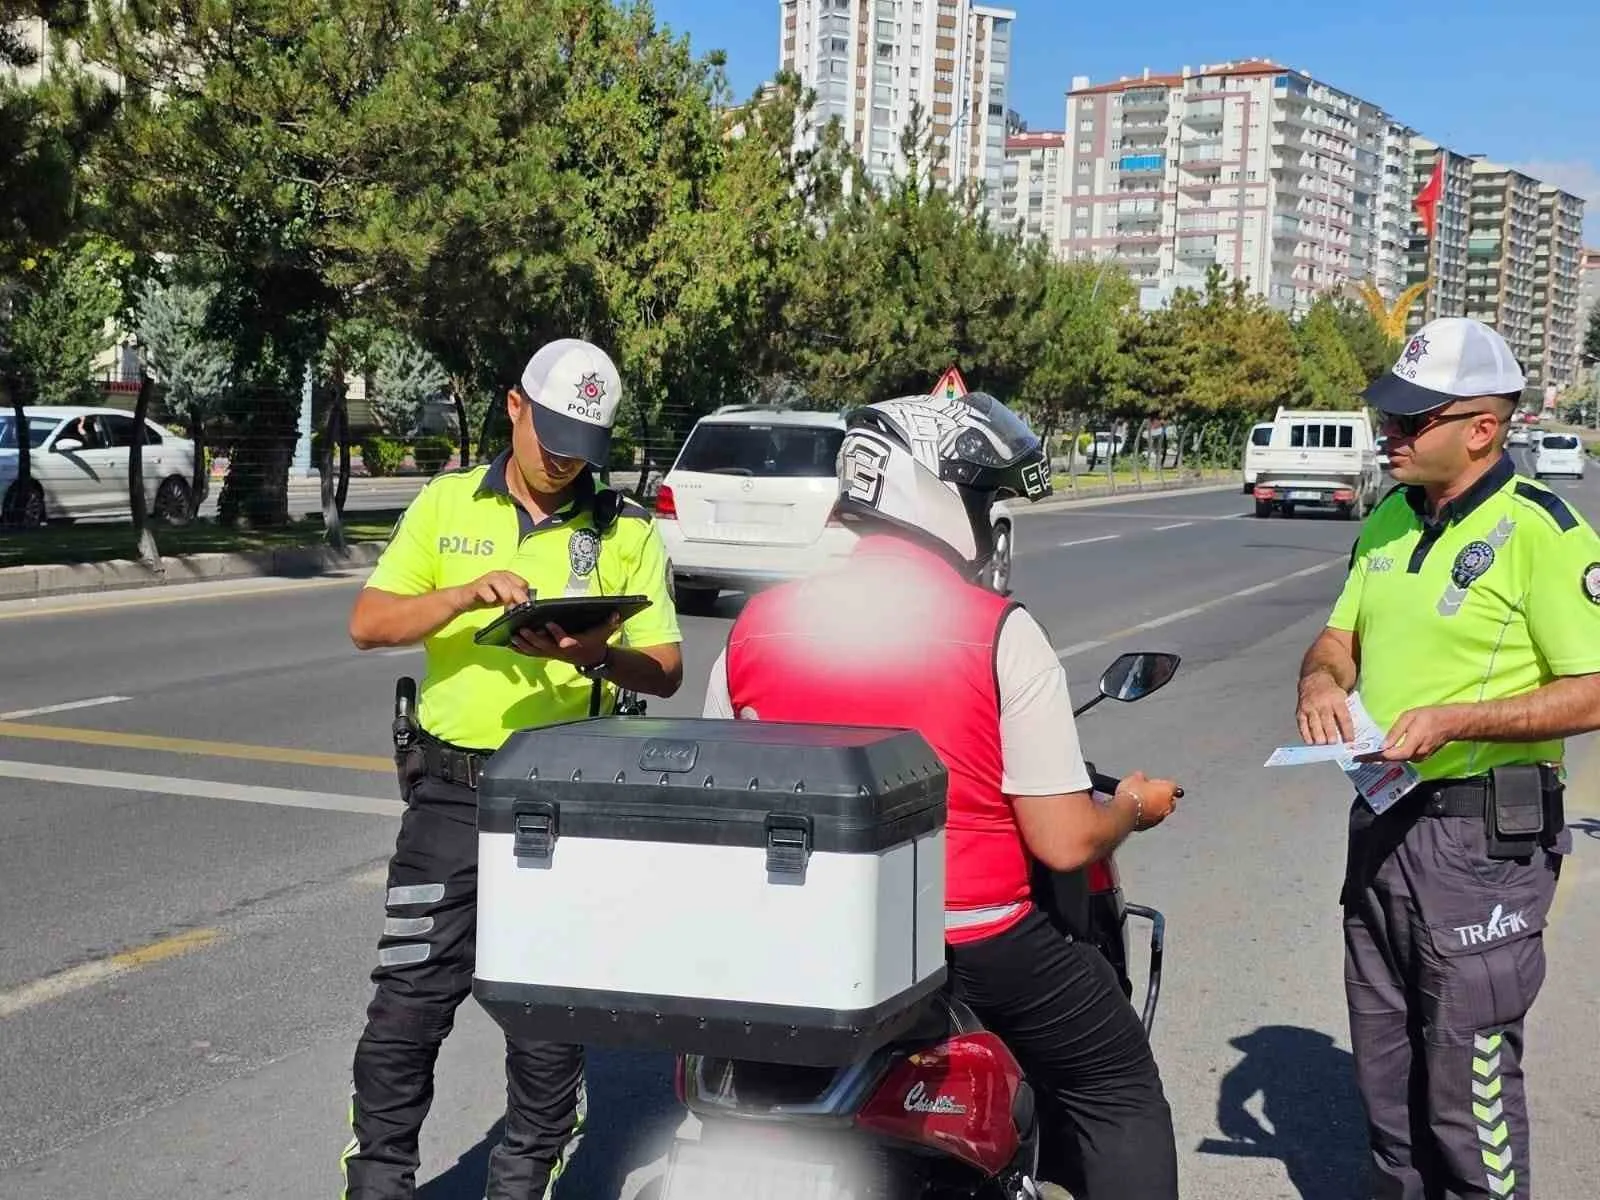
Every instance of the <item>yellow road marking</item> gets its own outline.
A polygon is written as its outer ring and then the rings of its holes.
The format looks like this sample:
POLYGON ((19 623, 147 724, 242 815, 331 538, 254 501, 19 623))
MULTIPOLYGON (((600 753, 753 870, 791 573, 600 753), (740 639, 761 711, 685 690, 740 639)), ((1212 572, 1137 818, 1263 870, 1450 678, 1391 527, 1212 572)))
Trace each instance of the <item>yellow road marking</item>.
POLYGON ((75 727, 64 727, 0 721, 0 737, 144 750, 208 757, 375 772, 392 772, 395 768, 393 759, 383 757, 132 733, 75 727))
POLYGON ((202 928, 184 932, 116 955, 82 964, 7 991, 0 992, 0 1019, 24 1010, 105 981, 187 953, 218 941, 223 935, 219 929, 202 928))
MULTIPOLYGON (((362 583, 365 575, 327 577, 262 586, 209 589, 183 594, 170 594, 170 586, 156 586, 131 590, 139 592, 137 596, 84 602, 24 607, 0 611, 0 621, 21 619, 39 616, 87 614, 117 609, 240 597, 276 595, 280 593, 362 583)), ((194 585, 203 585, 205 580, 195 580, 194 585)))

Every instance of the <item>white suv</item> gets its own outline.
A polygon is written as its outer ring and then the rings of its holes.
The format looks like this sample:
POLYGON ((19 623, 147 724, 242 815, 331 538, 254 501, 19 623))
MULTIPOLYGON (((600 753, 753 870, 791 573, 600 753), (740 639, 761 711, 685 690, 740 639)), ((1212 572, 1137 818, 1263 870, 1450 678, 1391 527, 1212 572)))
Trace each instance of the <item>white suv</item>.
POLYGON ((1580 439, 1574 435, 1562 434, 1544 434, 1538 444, 1534 460, 1534 473, 1536 480, 1552 475, 1568 475, 1578 478, 1584 477, 1586 456, 1580 439))
MULTIPOLYGON (((743 591, 809 574, 849 555, 857 534, 833 519, 837 458, 845 430, 843 415, 834 412, 789 410, 766 406, 738 405, 723 408, 697 422, 656 494, 654 515, 671 560, 678 607, 685 612, 708 611, 723 589, 743 591)), ((996 552, 983 582, 1001 593, 1009 587, 1014 540, 1014 520, 1002 502, 992 508, 996 552)))

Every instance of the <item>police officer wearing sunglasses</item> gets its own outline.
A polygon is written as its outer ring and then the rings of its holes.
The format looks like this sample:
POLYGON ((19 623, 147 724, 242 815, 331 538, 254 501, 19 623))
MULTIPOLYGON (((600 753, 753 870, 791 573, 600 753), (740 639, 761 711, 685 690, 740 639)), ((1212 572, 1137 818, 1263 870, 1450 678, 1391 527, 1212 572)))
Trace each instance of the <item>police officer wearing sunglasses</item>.
POLYGON ((1348 580, 1300 673, 1298 722, 1307 742, 1329 744, 1354 734, 1345 698, 1355 689, 1387 739, 1367 760, 1412 764, 1422 782, 1379 816, 1359 797, 1352 807, 1343 902, 1346 992, 1358 1084, 1367 1110, 1375 1198, 1530 1196, 1529 1121, 1523 1073, 1524 1022, 1546 975, 1542 939, 1563 857, 1572 847, 1562 814, 1563 739, 1600 727, 1600 536, 1557 495, 1516 473, 1504 439, 1526 379, 1500 334, 1476 321, 1449 317, 1424 326, 1366 395, 1389 435, 1396 488, 1369 517, 1353 549, 1348 580))

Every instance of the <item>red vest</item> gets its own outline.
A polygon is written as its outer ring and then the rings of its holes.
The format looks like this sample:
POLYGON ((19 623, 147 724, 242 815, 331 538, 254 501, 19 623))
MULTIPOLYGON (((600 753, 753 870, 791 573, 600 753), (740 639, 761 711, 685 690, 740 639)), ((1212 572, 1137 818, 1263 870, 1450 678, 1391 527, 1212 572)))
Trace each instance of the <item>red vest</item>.
POLYGON ((941 557, 895 537, 863 537, 846 569, 790 583, 752 596, 730 632, 727 654, 727 688, 736 718, 908 728, 919 731, 947 768, 947 941, 974 942, 1011 927, 1030 911, 1029 861, 1011 807, 1001 789, 1003 760, 995 648, 1002 622, 1015 603, 966 581, 941 557))

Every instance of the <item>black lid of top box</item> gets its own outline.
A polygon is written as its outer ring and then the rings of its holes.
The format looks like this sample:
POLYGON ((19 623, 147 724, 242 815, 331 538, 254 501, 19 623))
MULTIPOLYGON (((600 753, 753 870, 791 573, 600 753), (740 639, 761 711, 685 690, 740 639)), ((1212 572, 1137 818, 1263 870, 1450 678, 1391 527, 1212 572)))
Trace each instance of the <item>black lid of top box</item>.
POLYGON ((544 854, 562 837, 594 838, 770 848, 773 828, 805 831, 809 852, 874 853, 938 829, 945 824, 947 773, 929 744, 915 731, 865 727, 693 718, 603 717, 517 732, 484 764, 478 787, 478 828, 486 832, 526 834, 531 847, 545 837, 544 854))

